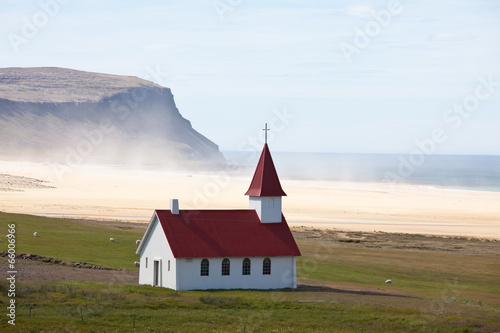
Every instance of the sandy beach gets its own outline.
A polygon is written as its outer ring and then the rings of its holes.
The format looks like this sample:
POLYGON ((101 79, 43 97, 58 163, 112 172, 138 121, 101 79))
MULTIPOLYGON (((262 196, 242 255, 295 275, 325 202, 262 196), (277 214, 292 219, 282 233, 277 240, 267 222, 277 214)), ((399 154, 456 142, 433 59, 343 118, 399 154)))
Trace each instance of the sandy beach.
MULTIPOLYGON (((254 171, 239 173, 218 172, 201 174, 182 172, 167 172, 155 170, 136 170, 113 167, 79 166, 69 169, 62 169, 49 164, 3 161, 0 165, 0 211, 60 217, 128 221, 148 222, 154 209, 168 209, 170 198, 179 198, 181 209, 247 209, 248 197, 244 196, 254 171)), ((500 239, 500 193, 436 188, 418 185, 329 181, 282 179, 282 185, 288 196, 283 199, 283 211, 290 225, 349 230, 451 235, 460 235, 500 239)))

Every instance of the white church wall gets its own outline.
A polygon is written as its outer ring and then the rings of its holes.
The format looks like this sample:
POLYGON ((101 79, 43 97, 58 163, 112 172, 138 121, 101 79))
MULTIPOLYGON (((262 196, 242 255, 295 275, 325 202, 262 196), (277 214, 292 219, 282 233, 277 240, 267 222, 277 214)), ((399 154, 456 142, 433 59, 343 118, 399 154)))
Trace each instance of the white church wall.
POLYGON ((222 276, 222 258, 207 258, 209 262, 209 276, 201 276, 201 262, 203 258, 174 258, 163 229, 155 216, 151 226, 149 237, 145 239, 140 256, 140 265, 139 284, 154 285, 154 272, 155 260, 158 264, 158 286, 179 290, 206 289, 263 289, 296 288, 296 258, 291 256, 283 257, 271 257, 271 275, 263 275, 263 261, 265 257, 248 257, 251 261, 251 268, 250 275, 243 275, 242 269, 244 257, 230 257, 230 275, 222 276))
POLYGON ((145 241, 144 239, 143 249, 140 255, 140 261, 139 284, 143 284, 154 285, 154 281, 155 261, 157 261, 159 266, 158 277, 158 286, 176 289, 176 278, 177 274, 176 269, 176 261, 169 246, 164 232, 156 216, 155 215, 149 236, 145 241))
POLYGON ((282 218, 282 197, 256 197, 250 196, 249 201, 249 209, 255 209, 262 223, 276 223, 281 222, 282 218))
POLYGON ((177 258, 178 280, 178 290, 209 289, 267 289, 290 288, 296 288, 295 267, 295 257, 269 257, 271 260, 271 275, 263 275, 263 261, 265 257, 248 257, 251 261, 251 266, 250 275, 242 275, 242 268, 244 257, 229 257, 230 261, 230 275, 226 276, 222 276, 222 260, 225 258, 205 258, 209 260, 209 276, 201 276, 201 262, 204 258, 177 258))

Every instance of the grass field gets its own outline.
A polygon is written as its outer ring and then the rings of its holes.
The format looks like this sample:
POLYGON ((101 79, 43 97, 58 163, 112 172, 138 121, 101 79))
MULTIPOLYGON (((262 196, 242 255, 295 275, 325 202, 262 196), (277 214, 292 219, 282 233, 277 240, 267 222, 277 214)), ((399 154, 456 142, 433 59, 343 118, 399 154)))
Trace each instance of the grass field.
MULTIPOLYGON (((16 247, 17 253, 31 253, 73 261, 91 263, 108 267, 134 269, 133 262, 139 258, 135 253, 136 248, 135 241, 141 238, 146 226, 138 227, 133 227, 129 225, 104 225, 91 224, 83 222, 71 222, 59 219, 54 219, 25 215, 10 214, 0 213, 0 226, 3 232, 1 238, 3 239, 7 232, 7 224, 16 223, 16 247), (116 242, 110 242, 109 238, 114 238, 116 242), (38 235, 35 239, 33 235, 35 231, 38 235)), ((0 246, 0 250, 5 250, 8 244, 4 241, 0 246)))
MULTIPOLYGON (((128 284, 99 282, 26 280, 18 279, 16 283, 16 326, 9 325, 7 315, 7 258, 0 258, 0 264, 5 275, 0 281, 1 295, 0 332, 491 332, 500 331, 500 246, 495 241, 384 234, 372 236, 350 234, 339 240, 339 233, 307 229, 294 232, 303 256, 298 259, 298 279, 300 287, 296 290, 261 291, 245 290, 176 292, 168 289, 128 284), (392 279, 392 285, 384 284, 385 279, 392 279)), ((137 260, 135 240, 142 236, 146 226, 128 224, 96 223, 0 213, 0 250, 7 250, 7 224, 16 224, 16 248, 18 253, 32 253, 77 262, 86 262, 108 267, 123 268, 137 272, 133 262, 137 260), (39 237, 32 237, 35 230, 39 237)), ((41 265, 53 267, 57 265, 35 262, 33 269, 41 265)), ((17 265, 26 265, 18 258, 17 265)))

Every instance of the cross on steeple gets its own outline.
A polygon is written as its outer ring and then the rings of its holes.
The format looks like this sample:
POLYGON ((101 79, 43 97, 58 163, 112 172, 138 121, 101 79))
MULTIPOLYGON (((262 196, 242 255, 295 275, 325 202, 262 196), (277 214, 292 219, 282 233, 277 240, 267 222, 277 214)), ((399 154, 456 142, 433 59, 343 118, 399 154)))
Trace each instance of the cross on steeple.
POLYGON ((267 145, 267 137, 268 131, 269 131, 271 130, 267 127, 267 123, 265 123, 265 129, 262 130, 265 131, 265 142, 267 145))

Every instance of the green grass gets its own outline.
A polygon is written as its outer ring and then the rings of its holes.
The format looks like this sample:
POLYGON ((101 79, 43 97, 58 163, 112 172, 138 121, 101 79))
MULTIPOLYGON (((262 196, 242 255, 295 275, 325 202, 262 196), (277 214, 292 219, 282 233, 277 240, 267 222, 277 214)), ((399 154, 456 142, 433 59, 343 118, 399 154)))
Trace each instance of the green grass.
MULTIPOLYGON (((187 292, 178 292, 146 286, 113 285, 94 283, 60 283, 58 284, 36 284, 24 288, 17 299, 23 304, 18 307, 16 328, 20 332, 39 332, 43 330, 59 332, 133 332, 134 316, 136 332, 242 332, 245 325, 248 332, 362 332, 468 332, 473 332, 484 325, 472 317, 464 316, 460 318, 440 317, 416 309, 345 302, 313 303, 299 303, 296 296, 313 296, 290 292, 276 291, 272 292, 237 290, 233 291, 187 292)), ((0 329, 8 329, 7 323, 1 322, 0 329)))
MULTIPOLYGON (((177 292, 169 289, 138 285, 68 281, 64 282, 24 281, 19 277, 17 284, 16 327, 9 325, 4 311, 0 313, 0 332, 243 332, 246 326, 246 332, 491 332, 500 329, 500 292, 498 280, 499 255, 472 255, 447 253, 356 248, 319 240, 297 239, 303 255, 298 261, 298 283, 326 286, 322 288, 303 287, 296 290, 263 291, 241 290, 221 290, 177 292), (386 278, 393 278, 393 285, 383 284, 386 278), (405 297, 386 296, 395 292, 405 297)), ((7 248, 4 238, 9 223, 15 223, 18 251, 118 268, 134 269, 133 261, 137 260, 135 240, 141 237, 145 228, 125 230, 115 226, 77 223, 55 219, 0 213, 1 249, 7 248), (35 230, 40 235, 35 238, 32 234, 35 230), (117 242, 108 241, 112 236, 117 242)), ((8 301, 6 279, 0 279, 0 307, 5 309, 8 301)), ((6 258, 1 258, 0 265, 6 266, 6 258)))
POLYGON ((124 268, 137 271, 137 267, 133 265, 134 261, 138 261, 139 256, 134 253, 137 248, 135 241, 141 239, 145 229, 135 229, 123 230, 115 226, 87 224, 71 222, 62 220, 35 216, 0 213, 0 237, 3 241, 0 245, 0 251, 6 250, 8 245, 5 238, 8 224, 16 224, 16 253, 30 253, 77 262, 85 262, 112 268, 124 268), (114 238, 116 242, 111 242, 109 238, 114 238), (34 232, 38 233, 37 237, 32 236, 34 232))
MULTIPOLYGON (((351 302, 301 303, 297 301, 297 296, 311 297, 313 295, 279 291, 272 292, 237 290, 233 291, 187 292, 175 292, 170 290, 141 286, 114 285, 90 283, 61 283, 57 284, 36 284, 26 288, 17 299, 23 304, 18 307, 16 328, 20 332, 39 332, 43 330, 57 332, 133 332, 134 316, 136 332, 242 332, 246 324, 246 332, 362 332, 445 332, 474 332, 485 325, 470 313, 461 317, 439 316, 421 310, 390 306, 378 306, 371 304, 359 304, 351 302)), ((10 328, 3 321, 0 325, 0 330, 10 328)))
POLYGON ((330 245, 320 241, 303 240, 300 245, 301 251, 307 255, 298 258, 298 275, 325 281, 352 283, 367 287, 378 285, 388 279, 393 279, 391 289, 420 296, 430 296, 439 297, 444 290, 449 294, 464 294, 489 300, 493 304, 500 303, 500 285, 497 272, 500 264, 500 255, 466 255, 458 253, 389 250, 343 247, 330 247, 333 252, 319 251, 330 245), (315 254, 319 259, 315 260, 315 254))

